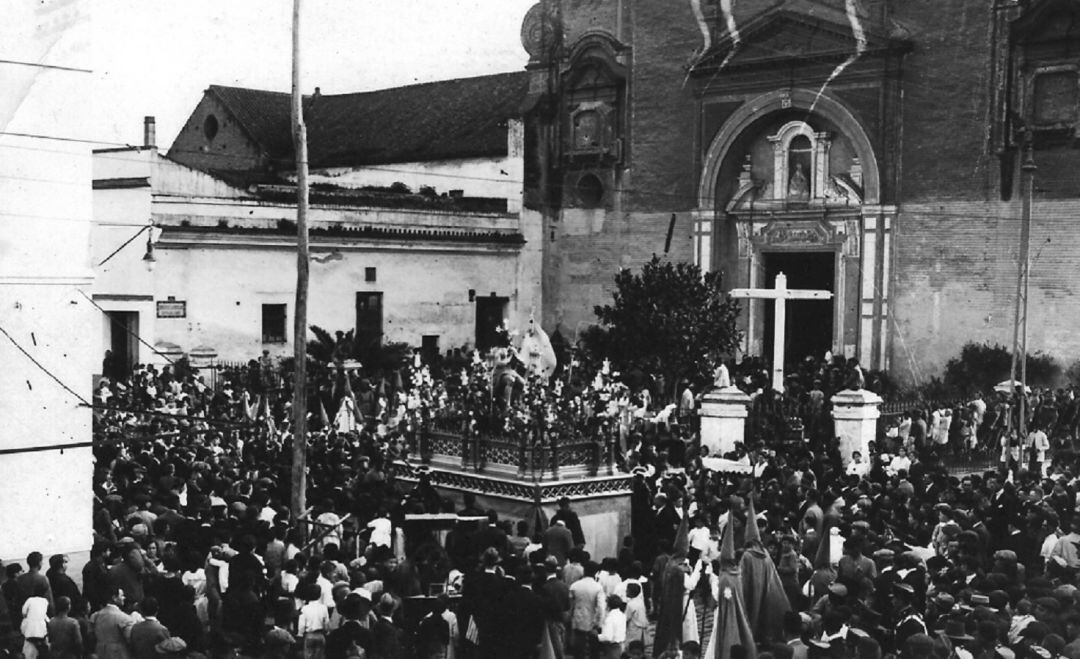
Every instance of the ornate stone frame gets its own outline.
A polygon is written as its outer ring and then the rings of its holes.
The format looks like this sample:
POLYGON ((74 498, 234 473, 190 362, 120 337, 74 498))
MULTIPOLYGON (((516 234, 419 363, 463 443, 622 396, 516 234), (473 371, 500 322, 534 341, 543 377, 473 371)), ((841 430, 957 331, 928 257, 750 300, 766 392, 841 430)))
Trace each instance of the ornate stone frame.
POLYGON ((786 200, 788 192, 786 182, 789 177, 789 153, 791 142, 800 135, 808 138, 811 144, 813 173, 809 178, 809 199, 823 198, 829 174, 829 151, 831 144, 831 135, 826 132, 817 132, 805 121, 792 121, 783 125, 776 134, 768 138, 773 147, 773 156, 774 170, 772 190, 774 200, 786 200))
POLYGON ((826 118, 838 127, 851 141, 862 168, 863 204, 880 204, 880 185, 878 164, 869 138, 851 111, 840 101, 827 94, 805 89, 794 89, 767 93, 746 102, 735 111, 710 144, 704 156, 698 195, 700 212, 704 215, 715 209, 717 180, 721 166, 736 140, 753 122, 765 114, 790 108, 812 110, 826 118))

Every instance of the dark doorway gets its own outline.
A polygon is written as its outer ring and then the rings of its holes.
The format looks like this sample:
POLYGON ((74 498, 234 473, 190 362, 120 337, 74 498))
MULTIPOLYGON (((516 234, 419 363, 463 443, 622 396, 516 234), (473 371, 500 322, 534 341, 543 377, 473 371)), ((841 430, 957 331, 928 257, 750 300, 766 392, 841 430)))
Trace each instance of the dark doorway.
MULTIPOLYGON (((826 351, 831 350, 833 341, 834 307, 833 300, 788 300, 786 304, 785 343, 785 371, 791 371, 787 367, 809 355, 821 360, 826 351)), ((787 278, 787 288, 827 290, 835 293, 835 254, 831 252, 773 252, 765 254, 765 288, 774 288, 776 274, 783 272, 787 278)), ((771 360, 775 311, 772 301, 765 301, 763 357, 771 360)))
POLYGON ((489 349, 499 344, 498 330, 503 324, 509 298, 492 296, 476 298, 476 348, 482 351, 489 349))
POLYGON ((115 371, 111 374, 105 373, 109 377, 126 378, 131 372, 138 359, 139 313, 134 311, 108 311, 107 315, 110 321, 110 330, 111 368, 115 371))
POLYGON ((362 361, 372 361, 375 353, 382 344, 384 330, 383 325, 383 292, 356 292, 356 338, 359 355, 362 361))

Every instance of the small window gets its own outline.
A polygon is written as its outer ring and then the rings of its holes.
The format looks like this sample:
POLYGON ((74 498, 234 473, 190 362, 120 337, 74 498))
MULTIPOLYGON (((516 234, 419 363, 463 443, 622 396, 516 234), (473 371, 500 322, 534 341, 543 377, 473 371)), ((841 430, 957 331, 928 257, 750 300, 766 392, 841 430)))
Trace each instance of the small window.
POLYGON ((377 268, 373 267, 365 267, 365 282, 377 282, 377 268))
POLYGON ((213 114, 208 114, 204 121, 203 128, 204 134, 207 139, 212 141, 217 135, 219 128, 218 120, 216 118, 213 114))
POLYGON ((262 339, 263 343, 285 343, 287 339, 286 329, 287 317, 286 309, 288 305, 282 304, 262 304, 262 339))
POLYGON ((579 201, 582 206, 588 208, 595 208, 601 206, 603 202, 604 192, 604 188, 603 184, 597 176, 593 174, 586 174, 577 180, 576 190, 579 201))
POLYGON ((1078 91, 1078 80, 1076 71, 1069 70, 1042 73, 1035 76, 1033 83, 1033 118, 1035 123, 1041 125, 1070 124, 1075 121, 1077 113, 1078 91))

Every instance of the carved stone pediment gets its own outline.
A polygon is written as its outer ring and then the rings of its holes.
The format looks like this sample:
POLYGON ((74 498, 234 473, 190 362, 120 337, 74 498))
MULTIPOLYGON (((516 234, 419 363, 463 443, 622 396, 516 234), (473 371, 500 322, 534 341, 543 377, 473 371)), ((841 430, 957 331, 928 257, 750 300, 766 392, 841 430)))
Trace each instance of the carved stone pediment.
MULTIPOLYGON (((796 63, 803 64, 807 61, 842 61, 854 53, 857 45, 850 23, 841 15, 837 17, 828 14, 816 15, 780 6, 763 12, 740 27, 738 43, 728 32, 693 65, 692 74, 713 74, 722 62, 727 69, 765 68, 796 63)), ((864 20, 862 24, 867 43, 863 56, 876 56, 891 52, 903 52, 911 48, 910 42, 888 37, 864 20)))
POLYGON ((820 222, 810 221, 776 220, 765 226, 755 238, 756 243, 773 247, 792 247, 825 246, 838 242, 832 228, 820 222))

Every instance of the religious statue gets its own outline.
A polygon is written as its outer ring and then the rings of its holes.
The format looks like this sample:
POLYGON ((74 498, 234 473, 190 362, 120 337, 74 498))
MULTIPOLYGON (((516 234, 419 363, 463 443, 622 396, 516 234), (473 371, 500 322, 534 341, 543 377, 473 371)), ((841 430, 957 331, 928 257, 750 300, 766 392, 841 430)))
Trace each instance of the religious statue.
POLYGON ((802 163, 796 163, 794 170, 790 177, 788 187, 788 199, 797 200, 805 200, 809 198, 809 189, 808 180, 804 171, 802 163))
POLYGON ((721 389, 731 387, 732 385, 728 370, 725 364, 721 363, 714 371, 714 387, 721 389))

